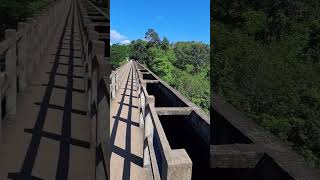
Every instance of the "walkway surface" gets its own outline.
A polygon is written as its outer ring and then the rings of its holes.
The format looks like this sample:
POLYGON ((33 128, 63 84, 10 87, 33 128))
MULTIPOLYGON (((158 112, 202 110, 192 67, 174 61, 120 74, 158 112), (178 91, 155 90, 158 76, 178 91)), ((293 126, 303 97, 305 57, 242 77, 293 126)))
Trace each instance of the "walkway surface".
POLYGON ((139 118, 138 99, 138 95, 136 83, 137 83, 136 74, 132 72, 134 72, 134 66, 132 65, 126 79, 120 87, 119 93, 116 96, 111 105, 111 140, 112 150, 110 166, 110 179, 115 180, 142 180, 146 179, 145 174, 143 167, 143 134, 142 130, 139 126, 139 118))
POLYGON ((25 180, 32 179, 86 180, 93 179, 94 171, 94 157, 89 143, 90 139, 90 121, 86 114, 87 106, 87 98, 84 90, 83 67, 83 60, 81 56, 80 46, 81 42, 80 37, 77 10, 73 4, 69 12, 67 23, 64 26, 62 31, 58 33, 47 52, 46 57, 42 57, 40 64, 36 66, 36 70, 33 74, 32 80, 26 90, 18 97, 16 117, 10 117, 4 121, 4 143, 0 148, 0 179, 21 179, 25 180))

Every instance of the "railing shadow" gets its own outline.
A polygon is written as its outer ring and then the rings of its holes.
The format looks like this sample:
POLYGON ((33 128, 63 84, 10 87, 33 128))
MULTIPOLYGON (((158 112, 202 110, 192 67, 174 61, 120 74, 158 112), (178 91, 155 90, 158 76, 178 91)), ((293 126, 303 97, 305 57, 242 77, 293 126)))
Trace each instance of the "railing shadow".
POLYGON ((125 180, 129 180, 130 178, 131 171, 130 166, 131 162, 141 167, 143 166, 143 159, 140 157, 131 153, 131 126, 135 126, 139 127, 138 123, 132 121, 132 109, 137 107, 133 105, 133 93, 134 89, 133 80, 133 71, 134 71, 131 66, 131 68, 126 82, 125 88, 120 88, 125 90, 121 95, 122 95, 121 101, 119 102, 120 106, 119 106, 117 114, 113 118, 115 119, 114 122, 113 126, 110 140, 111 144, 111 152, 112 152, 124 158, 123 172, 122 179, 125 180), (115 145, 115 139, 119 123, 119 121, 126 123, 126 132, 125 145, 125 149, 123 149, 115 145), (122 110, 124 105, 128 106, 128 115, 126 119, 120 117, 122 110), (125 97, 129 96, 129 103, 124 103, 125 97), (130 95, 126 94, 126 90, 130 91, 130 95), (131 83, 131 88, 127 88, 129 83, 131 83))

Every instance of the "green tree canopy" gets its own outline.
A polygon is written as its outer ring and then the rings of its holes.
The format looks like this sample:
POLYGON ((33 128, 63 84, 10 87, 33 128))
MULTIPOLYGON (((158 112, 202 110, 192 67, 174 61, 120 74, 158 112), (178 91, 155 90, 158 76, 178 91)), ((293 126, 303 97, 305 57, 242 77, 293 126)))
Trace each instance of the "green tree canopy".
POLYGON ((209 51, 210 53, 209 45, 204 44, 200 42, 178 42, 173 45, 174 47, 174 51, 176 55, 177 60, 175 64, 175 66, 176 66, 181 69, 185 69, 186 65, 188 65, 188 64, 193 66, 193 73, 195 73, 199 71, 202 67, 209 66, 209 58, 210 56, 209 51))
POLYGON ((170 44, 169 40, 165 36, 161 42, 159 36, 154 29, 147 29, 149 30, 145 33, 147 41, 140 40, 132 41, 130 45, 130 57, 137 60, 145 65, 162 79, 168 83, 179 91, 190 100, 199 106, 205 111, 208 112, 209 108, 209 64, 209 46, 199 42, 182 42, 170 44), (179 55, 180 61, 178 58, 179 55))
POLYGON ((212 62, 212 89, 240 110, 264 127, 272 132, 303 156, 313 166, 320 167, 320 150, 319 146, 320 132, 320 92, 319 88, 320 80, 320 46, 318 41, 320 40, 319 11, 320 5, 319 1, 299 0, 285 1, 270 0, 262 1, 257 0, 249 1, 241 1, 232 0, 228 1, 218 1, 217 6, 213 7, 211 12, 217 15, 212 27, 212 62))
POLYGON ((147 52, 147 42, 140 39, 131 42, 131 51, 130 58, 135 59, 144 64, 149 64, 149 60, 147 52))
POLYGON ((170 48, 170 44, 168 39, 165 37, 164 37, 161 43, 161 48, 166 51, 170 48))
POLYGON ((148 42, 148 46, 151 47, 158 46, 162 43, 161 42, 160 38, 157 32, 153 29, 148 29, 148 30, 145 34, 145 40, 146 38, 148 42))
POLYGON ((114 44, 111 47, 110 57, 112 66, 113 70, 114 69, 118 67, 124 62, 126 61, 129 55, 129 47, 128 45, 114 44))

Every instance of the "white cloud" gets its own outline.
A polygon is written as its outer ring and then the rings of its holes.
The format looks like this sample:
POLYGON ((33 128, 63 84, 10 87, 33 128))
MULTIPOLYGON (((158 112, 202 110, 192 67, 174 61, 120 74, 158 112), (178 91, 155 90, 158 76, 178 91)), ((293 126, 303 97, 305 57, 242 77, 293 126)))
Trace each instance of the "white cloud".
POLYGON ((120 41, 126 39, 126 37, 115 30, 110 30, 110 35, 111 41, 120 41))
POLYGON ((123 44, 129 44, 130 42, 130 40, 125 36, 113 29, 111 30, 110 31, 110 39, 111 37, 110 45, 118 43, 123 44))
POLYGON ((120 44, 130 44, 130 40, 126 39, 127 40, 120 41, 120 44))

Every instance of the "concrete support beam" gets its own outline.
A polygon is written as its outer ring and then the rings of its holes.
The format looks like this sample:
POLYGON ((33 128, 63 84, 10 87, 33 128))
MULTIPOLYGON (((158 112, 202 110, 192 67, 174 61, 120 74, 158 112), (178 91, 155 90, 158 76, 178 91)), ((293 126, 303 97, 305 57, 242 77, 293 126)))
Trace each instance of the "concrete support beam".
POLYGON ((155 108, 158 115, 190 115, 190 113, 191 113, 193 109, 189 107, 157 107, 155 108))
POLYGON ((250 144, 232 144, 230 145, 219 145, 211 146, 210 151, 210 168, 254 168, 260 159, 263 157, 264 153, 263 151, 259 149, 256 145, 250 144))
POLYGON ((145 83, 159 83, 161 81, 157 80, 144 80, 145 83))

